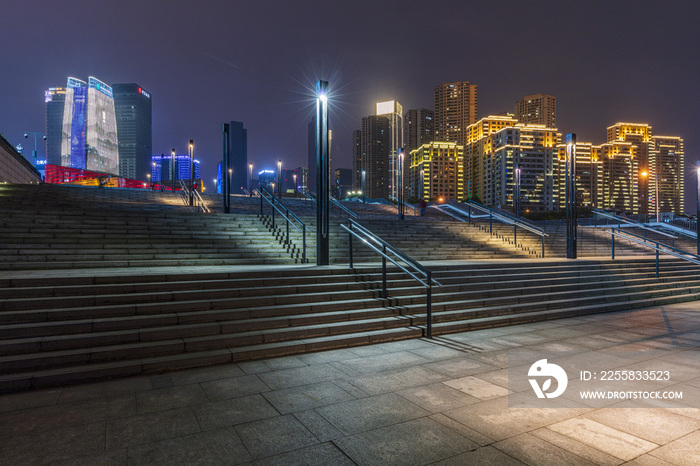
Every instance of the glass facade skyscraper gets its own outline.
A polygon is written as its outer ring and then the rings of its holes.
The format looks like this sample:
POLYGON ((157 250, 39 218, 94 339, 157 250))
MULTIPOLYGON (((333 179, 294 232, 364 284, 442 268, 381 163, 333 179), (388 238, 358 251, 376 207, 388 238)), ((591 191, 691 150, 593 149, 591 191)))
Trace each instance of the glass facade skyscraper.
POLYGON ((151 94, 136 83, 112 84, 118 137, 119 169, 120 176, 127 178, 145 181, 151 170, 152 140, 152 105, 151 94))
POLYGON ((45 91, 46 115, 47 156, 47 163, 60 166, 61 164, 61 147, 62 139, 63 117, 65 104, 66 92, 66 88, 51 88, 45 91))
POLYGON ((90 77, 87 83, 75 78, 68 78, 63 116, 63 123, 61 149, 61 165, 68 167, 119 175, 119 160, 117 138, 117 129, 112 88, 94 77, 90 77))

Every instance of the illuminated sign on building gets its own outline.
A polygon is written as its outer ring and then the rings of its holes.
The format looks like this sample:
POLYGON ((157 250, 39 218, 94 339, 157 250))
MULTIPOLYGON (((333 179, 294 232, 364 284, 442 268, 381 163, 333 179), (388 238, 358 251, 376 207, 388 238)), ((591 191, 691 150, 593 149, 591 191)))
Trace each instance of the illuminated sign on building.
POLYGON ((150 93, 149 93, 141 88, 140 86, 138 89, 138 91, 139 93, 150 99, 151 98, 150 93))
POLYGON ((391 100, 393 101, 380 102, 376 104, 376 115, 381 115, 390 114, 395 112, 395 101, 391 100))

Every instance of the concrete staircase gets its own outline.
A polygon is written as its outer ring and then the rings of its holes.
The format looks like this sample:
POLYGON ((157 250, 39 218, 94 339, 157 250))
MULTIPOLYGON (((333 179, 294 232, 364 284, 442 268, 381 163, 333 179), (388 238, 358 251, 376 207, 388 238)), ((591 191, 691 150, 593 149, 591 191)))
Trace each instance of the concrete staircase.
MULTIPOLYGON (((236 273, 117 275, 99 275, 47 279, 26 277, 0 279, 0 391, 12 391, 106 378, 307 352, 424 336, 425 314, 425 290, 399 270, 390 271, 388 278, 389 298, 380 298, 381 275, 376 266, 354 269, 301 266, 283 269, 272 267, 236 273)), ((434 335, 578 315, 658 305, 700 299, 700 275, 696 266, 663 259, 660 279, 656 279, 654 262, 646 258, 614 261, 507 261, 432 266, 434 277, 444 285, 433 289, 434 335)))

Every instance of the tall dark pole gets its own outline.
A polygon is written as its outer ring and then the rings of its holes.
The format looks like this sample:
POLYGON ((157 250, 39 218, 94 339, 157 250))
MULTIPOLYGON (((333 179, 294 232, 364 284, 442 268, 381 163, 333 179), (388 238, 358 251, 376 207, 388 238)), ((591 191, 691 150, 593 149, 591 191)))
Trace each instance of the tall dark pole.
POLYGON ((362 198, 363 204, 366 204, 366 171, 364 168, 362 171, 362 198))
POLYGON ((249 186, 248 188, 249 192, 249 196, 252 197, 253 183, 253 162, 249 163, 249 169, 250 173, 249 186))
POLYGON ((319 80, 316 85, 317 98, 316 119, 316 162, 317 196, 317 265, 329 265, 329 260, 329 181, 329 152, 328 129, 328 109, 327 100, 328 82, 319 80))
POLYGON ((190 180, 190 184, 189 189, 190 187, 189 205, 193 207, 193 181, 194 177, 193 170, 193 140, 189 140, 189 164, 190 180))
POLYGON ((398 195, 398 219, 403 221, 404 217, 404 181, 403 177, 404 155, 403 148, 400 148, 398 156, 398 174, 397 172, 398 189, 397 193, 398 195))
POLYGON ((570 133, 566 135, 566 208, 567 230, 567 258, 572 259, 577 259, 577 223, 576 200, 576 185, 575 181, 576 167, 576 137, 575 133, 570 133))
POLYGON ((515 164, 514 175, 514 190, 513 201, 516 218, 519 218, 520 214, 520 203, 521 195, 520 197, 521 175, 521 170, 517 164, 515 164))
POLYGON ((700 223, 700 160, 696 164, 697 179, 696 202, 696 235, 697 239, 696 242, 697 250, 697 254, 700 255, 700 228, 697 227, 700 223))
POLYGON ((281 159, 279 160, 278 161, 278 198, 281 199, 281 184, 282 186, 281 179, 281 171, 282 163, 281 159))
POLYGON ((175 150, 176 149, 172 148, 171 153, 171 191, 175 192, 175 183, 174 185, 176 169, 175 167, 176 159, 176 155, 175 150))
POLYGON ((223 203, 224 213, 230 213, 230 188, 228 178, 228 174, 230 158, 230 147, 229 128, 229 124, 223 124, 223 153, 222 160, 221 179, 223 199, 223 203))

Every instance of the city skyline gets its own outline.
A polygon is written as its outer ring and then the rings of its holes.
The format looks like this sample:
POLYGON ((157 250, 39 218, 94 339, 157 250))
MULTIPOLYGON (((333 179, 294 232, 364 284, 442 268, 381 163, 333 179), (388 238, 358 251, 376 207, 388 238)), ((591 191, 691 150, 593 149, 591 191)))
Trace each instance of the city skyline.
MULTIPOLYGON (((0 131, 10 142, 31 148, 23 138, 24 131, 45 132, 43 91, 61 82, 65 76, 99 76, 107 82, 138 82, 153 93, 153 153, 168 153, 172 147, 184 153, 189 139, 194 139, 203 174, 214 173, 221 154, 221 122, 241 120, 249 131, 249 158, 257 168, 272 168, 280 158, 286 167, 306 165, 306 126, 313 112, 311 89, 316 79, 328 79, 331 87, 331 127, 334 131, 334 168, 352 166, 352 132, 378 101, 397 100, 407 109, 432 108, 435 85, 462 80, 479 85, 479 118, 511 110, 516 101, 526 95, 541 93, 557 96, 557 127, 561 133, 576 132, 581 140, 600 141, 606 137, 600 128, 618 121, 649 121, 659 133, 679 135, 686 142, 686 168, 694 166, 700 134, 693 117, 699 98, 693 79, 699 66, 689 52, 699 33, 689 23, 699 7, 694 4, 663 5, 658 2, 595 2, 563 7, 556 3, 455 6, 450 14, 428 2, 403 2, 400 10, 393 1, 376 4, 376 18, 360 17, 361 5, 335 5, 324 10, 321 2, 308 2, 295 9, 282 3, 196 5, 192 2, 127 2, 114 14, 113 26, 95 20, 113 9, 106 4, 74 2, 46 18, 36 14, 37 5, 17 3, 4 9, 14 19, 2 33, 8 46, 0 54, 4 63, 23 63, 16 72, 2 75, 0 131), (493 37, 492 28, 506 29, 537 20, 548 24, 547 31, 520 41, 493 37), (110 38, 102 47, 60 32, 71 28, 93 37, 110 38), (387 38, 382 32, 382 23, 424 32, 387 38), (249 41, 259 29, 272 32, 263 40, 249 41), (435 47, 436 40, 452 44, 444 50, 435 47), (425 40, 431 31, 439 34, 435 41, 425 40), (248 44, 244 47, 226 46, 237 41, 248 44), (469 15, 469 24, 453 28, 469 15), (508 59, 496 58, 501 51, 508 59)), ((685 179, 690 192, 695 180, 685 179)))

